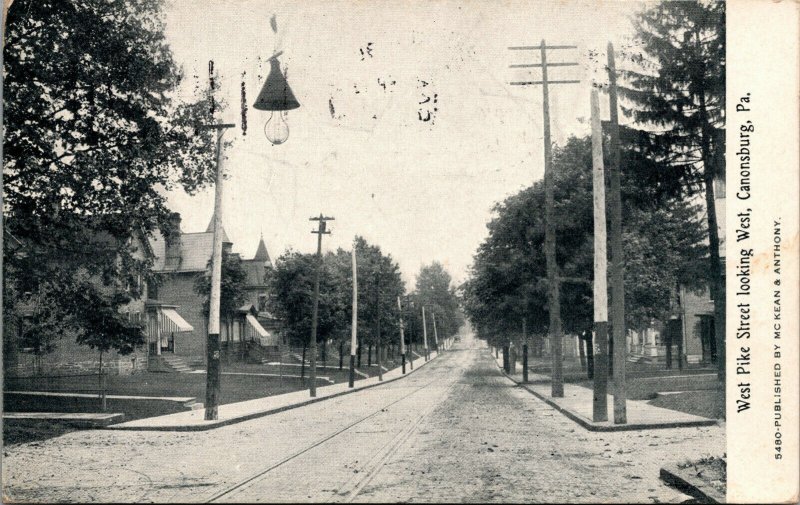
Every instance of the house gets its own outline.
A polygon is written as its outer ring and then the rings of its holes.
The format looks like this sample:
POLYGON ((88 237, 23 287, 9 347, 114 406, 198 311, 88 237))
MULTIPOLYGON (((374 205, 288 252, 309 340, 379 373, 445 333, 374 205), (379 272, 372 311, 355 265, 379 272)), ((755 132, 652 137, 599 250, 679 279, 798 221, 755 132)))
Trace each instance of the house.
MULTIPOLYGON (((181 220, 179 213, 172 213, 172 232, 167 236, 158 233, 149 241, 155 255, 153 270, 160 278, 153 297, 168 308, 176 306, 181 308, 181 314, 192 329, 171 334, 166 346, 160 345, 157 359, 151 359, 153 368, 165 371, 187 367, 204 367, 206 359, 206 344, 208 332, 208 320, 205 310, 205 297, 197 292, 195 287, 199 279, 207 275, 213 247, 213 219, 204 233, 185 233, 180 230, 181 220)), ((266 295, 263 271, 269 259, 262 239, 255 258, 242 261, 248 274, 247 281, 248 302, 256 300, 240 308, 230 319, 220 320, 220 339, 224 359, 240 359, 247 358, 241 343, 249 342, 259 346, 265 345, 278 338, 263 328, 256 317, 259 313, 257 304, 261 297, 266 295), (259 263, 261 272, 258 276, 259 263)), ((223 229, 223 253, 232 254, 232 243, 223 229)))
MULTIPOLYGON (((717 344, 715 334, 715 302, 711 297, 708 286, 698 290, 691 290, 681 285, 677 291, 671 310, 672 316, 669 321, 653 321, 650 326, 643 331, 637 332, 629 330, 627 339, 629 360, 656 363, 666 363, 667 350, 666 345, 668 340, 667 335, 671 334, 673 346, 680 348, 685 363, 694 364, 717 364, 717 344)), ((723 273, 725 269, 726 248, 725 243, 725 210, 726 188, 724 174, 714 179, 715 205, 718 224, 718 233, 720 241, 719 250, 723 273)))
MULTIPOLYGON (((652 363, 666 363, 668 336, 671 332, 674 353, 679 347, 683 355, 684 363, 695 364, 711 364, 716 362, 716 344, 714 330, 714 301, 710 299, 708 287, 694 291, 681 285, 677 293, 676 299, 671 311, 672 315, 668 321, 653 320, 649 326, 641 331, 628 330, 628 361, 652 363)), ((677 354, 674 354, 673 360, 677 361, 677 354)))
MULTIPOLYGON (((17 377, 86 374, 98 373, 101 365, 104 372, 112 374, 130 374, 146 370, 148 366, 148 356, 156 351, 156 346, 147 344, 126 355, 122 355, 113 350, 102 354, 98 351, 77 343, 75 333, 65 332, 64 336, 57 341, 52 352, 42 353, 19 345, 19 339, 5 338, 4 355, 4 365, 6 376, 17 377)), ((163 306, 160 302, 148 299, 149 285, 139 277, 137 289, 141 295, 118 309, 130 320, 143 323, 146 343, 155 342, 159 335, 168 335, 193 329, 178 313, 178 306, 163 306)), ((141 230, 137 230, 130 239, 128 244, 135 259, 142 260, 153 258, 154 254, 149 242, 141 230)), ((5 321, 4 331, 21 335, 27 320, 38 309, 35 305, 23 308, 22 316, 15 321, 5 321)))

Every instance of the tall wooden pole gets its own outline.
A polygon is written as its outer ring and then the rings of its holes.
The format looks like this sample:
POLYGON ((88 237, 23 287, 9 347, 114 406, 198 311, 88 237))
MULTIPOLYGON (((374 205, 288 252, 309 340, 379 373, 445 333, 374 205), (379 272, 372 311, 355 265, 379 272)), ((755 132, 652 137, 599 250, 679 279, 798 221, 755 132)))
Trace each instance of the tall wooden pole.
POLYGON ((608 421, 607 388, 608 331, 607 278, 607 258, 606 245, 607 241, 606 224, 605 177, 603 157, 602 135, 598 91, 592 88, 591 95, 592 164, 593 180, 594 228, 594 284, 593 288, 594 312, 594 340, 596 347, 593 359, 593 378, 594 384, 593 407, 593 422, 608 421))
POLYGON ((622 248, 622 224, 620 160, 620 145, 618 115, 617 80, 613 45, 609 41, 607 50, 609 79, 609 84, 611 164, 610 169, 610 193, 609 197, 611 229, 612 324, 614 343, 613 350, 614 424, 626 424, 626 386, 625 369, 627 349, 626 342, 624 303, 624 252, 622 248))
POLYGON ((404 326, 402 314, 402 306, 401 301, 399 295, 397 298, 397 302, 399 313, 400 323, 399 321, 400 337, 400 351, 402 363, 402 373, 405 374, 406 372, 406 350, 404 332, 404 326))
POLYGON ((427 337, 427 332, 426 317, 425 308, 426 307, 422 306, 422 314, 423 330, 425 361, 428 361, 429 357, 429 351, 427 337))
MULTIPOLYGON (((542 85, 543 97, 544 166, 545 204, 545 253, 548 290, 549 333, 551 340, 553 367, 551 397, 563 397, 563 363, 562 334, 560 311, 560 288, 556 252, 556 241, 554 225, 554 195, 552 167, 552 146, 550 130, 549 97, 549 84, 577 84, 579 80, 549 80, 546 50, 577 49, 572 45, 561 45, 547 46, 543 39, 539 46, 518 46, 508 48, 514 50, 532 50, 539 49, 541 62, 537 64, 526 64, 512 65, 511 68, 541 68, 542 81, 523 81, 511 82, 512 85, 542 85)), ((578 62, 559 62, 551 65, 555 67, 577 66, 578 62)))
POLYGON ((438 336, 437 326, 436 323, 435 313, 436 312, 432 313, 433 326, 434 330, 434 346, 437 353, 439 353, 438 336))
POLYGON ((554 217, 554 188, 552 162, 552 148, 550 126, 549 95, 546 52, 545 40, 541 40, 541 50, 543 109, 544 161, 545 210, 545 253, 548 288, 549 331, 551 342, 553 368, 551 392, 551 397, 563 397, 563 357, 561 327, 559 282, 557 269, 555 228, 554 217))
POLYGON ((376 336, 377 340, 376 347, 376 354, 378 370, 378 377, 379 381, 383 381, 382 354, 382 334, 381 325, 382 313, 381 292, 380 294, 381 286, 381 264, 379 260, 378 265, 378 269, 376 272, 376 301, 377 307, 376 314, 377 312, 376 325, 376 336))
POLYGON ((357 338, 358 312, 357 262, 357 253, 356 242, 354 242, 352 254, 352 278, 353 282, 351 335, 350 350, 349 385, 350 389, 354 387, 355 373, 355 363, 356 351, 358 343, 357 338))
POLYGON ((224 174, 222 163, 223 159, 223 148, 222 139, 226 129, 235 126, 231 124, 220 124, 209 126, 217 131, 216 154, 216 174, 214 208, 214 225, 212 251, 211 280, 211 286, 209 300, 209 316, 206 349, 207 361, 205 411, 204 420, 217 420, 221 389, 220 344, 220 326, 221 273, 222 253, 222 205, 224 174))
POLYGON ((523 382, 525 383, 529 382, 528 359, 528 344, 526 324, 526 320, 524 317, 522 320, 523 346, 523 358, 522 362, 523 370, 523 382))
POLYGON ((319 298, 319 288, 322 265, 322 235, 331 233, 326 230, 326 221, 335 219, 331 217, 324 217, 321 213, 319 217, 310 218, 311 221, 318 221, 318 230, 312 230, 313 233, 318 235, 315 271, 311 335, 309 347, 310 361, 310 397, 316 397, 316 367, 318 312, 319 298))
POLYGON ((415 340, 414 339, 413 309, 413 305, 411 304, 410 300, 407 300, 407 305, 409 306, 410 312, 409 341, 408 352, 410 368, 412 371, 414 368, 414 352, 413 348, 415 340))

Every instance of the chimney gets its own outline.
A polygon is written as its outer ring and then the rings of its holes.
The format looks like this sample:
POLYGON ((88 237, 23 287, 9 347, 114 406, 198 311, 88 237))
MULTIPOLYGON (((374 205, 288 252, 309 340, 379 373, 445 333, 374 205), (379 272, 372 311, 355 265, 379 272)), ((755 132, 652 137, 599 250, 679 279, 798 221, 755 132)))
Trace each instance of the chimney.
POLYGON ((175 212, 169 216, 169 228, 165 234, 166 251, 165 252, 165 268, 170 269, 178 268, 181 262, 181 221, 181 217, 179 213, 175 212))

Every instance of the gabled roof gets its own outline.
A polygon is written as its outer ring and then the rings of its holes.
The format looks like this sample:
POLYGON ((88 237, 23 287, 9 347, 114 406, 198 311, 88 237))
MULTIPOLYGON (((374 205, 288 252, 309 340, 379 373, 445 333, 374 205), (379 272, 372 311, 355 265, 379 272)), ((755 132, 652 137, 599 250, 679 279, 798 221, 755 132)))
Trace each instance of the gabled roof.
MULTIPOLYGON (((203 272, 207 270, 208 263, 211 258, 213 249, 213 216, 206 232, 190 233, 181 233, 181 246, 180 255, 181 259, 178 265, 166 268, 166 241, 163 233, 158 232, 154 234, 149 243, 155 257, 154 260, 153 271, 158 272, 203 272)), ((223 226, 222 231, 222 242, 231 244, 223 226)))
MULTIPOLYGON (((205 233, 209 233, 213 234, 214 230, 214 216, 212 215, 211 219, 208 225, 205 233)), ((227 235, 225 231, 224 224, 222 227, 222 242, 225 243, 232 243, 227 235)))
POLYGON ((181 260, 179 264, 174 267, 166 268, 165 264, 166 254, 166 243, 162 234, 156 234, 150 243, 153 249, 155 256, 153 270, 157 272, 197 272, 206 271, 208 263, 211 257, 213 248, 213 233, 201 232, 203 233, 181 233, 181 260))

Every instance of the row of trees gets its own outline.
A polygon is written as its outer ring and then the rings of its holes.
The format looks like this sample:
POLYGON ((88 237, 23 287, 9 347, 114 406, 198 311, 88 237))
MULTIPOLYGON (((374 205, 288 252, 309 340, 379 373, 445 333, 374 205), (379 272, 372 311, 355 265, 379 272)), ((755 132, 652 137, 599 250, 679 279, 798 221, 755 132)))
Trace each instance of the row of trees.
MULTIPOLYGON (((635 128, 621 129, 623 221, 625 268, 626 326, 639 330, 652 319, 667 319, 678 286, 709 287, 714 300, 720 378, 724 380, 725 283, 721 266, 714 189, 715 179, 724 177, 725 33, 725 2, 696 0, 683 2, 661 2, 634 15, 635 43, 624 55, 625 69, 620 72, 624 112, 635 120, 635 128)), ((531 332, 545 334, 548 326, 544 264, 543 184, 539 182, 495 206, 496 216, 489 225, 489 236, 476 253, 470 279, 463 285, 465 309, 481 337, 498 346, 507 343, 509 336, 521 333, 523 318, 531 332)), ((579 333, 592 329, 592 219, 591 144, 589 138, 572 138, 555 150, 553 164, 555 183, 557 251, 565 332, 579 333)))
MULTIPOLYGON (((467 282, 462 285, 465 309, 480 336, 496 346, 506 345, 509 337, 521 335, 523 319, 529 333, 546 334, 549 321, 546 303, 546 275, 544 263, 544 215, 538 210, 544 207, 544 182, 539 182, 495 206, 496 217, 488 224, 489 236, 479 247, 467 282)), ((699 207, 682 200, 659 195, 638 171, 651 170, 650 165, 641 161, 624 166, 637 167, 623 176, 623 195, 625 218, 623 237, 626 248, 626 275, 625 279, 626 321, 629 328, 642 329, 653 319, 667 319, 679 284, 699 288, 703 286, 707 248, 704 243, 705 225, 699 217, 699 207)), ((587 138, 570 138, 564 146, 556 149, 553 156, 555 208, 554 215, 558 248, 557 255, 560 273, 564 331, 579 334, 592 329, 593 221, 591 139, 587 138)), ((622 161, 634 161, 639 155, 635 149, 627 148, 622 161)))
MULTIPOLYGON (((417 278, 416 288, 407 295, 397 263, 377 246, 370 244, 360 236, 354 242, 358 272, 358 344, 370 353, 373 346, 384 345, 399 346, 400 322, 401 315, 396 299, 401 298, 403 309, 402 317, 406 330, 406 341, 421 346, 423 339, 421 307, 426 307, 429 345, 433 349, 433 331, 432 314, 435 314, 439 338, 453 336, 464 322, 449 275, 439 263, 423 266, 417 278)), ((284 332, 290 345, 305 348, 309 343, 311 331, 312 301, 316 256, 289 250, 278 258, 274 269, 267 271, 268 308, 282 323, 284 332)), ((326 349, 325 343, 333 342, 341 350, 349 349, 352 324, 352 252, 340 248, 323 256, 320 277, 317 341, 326 349)))

